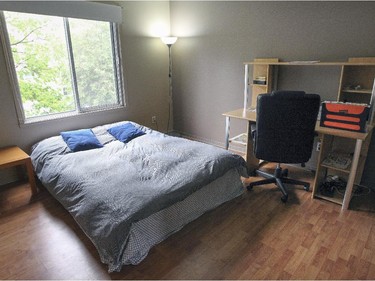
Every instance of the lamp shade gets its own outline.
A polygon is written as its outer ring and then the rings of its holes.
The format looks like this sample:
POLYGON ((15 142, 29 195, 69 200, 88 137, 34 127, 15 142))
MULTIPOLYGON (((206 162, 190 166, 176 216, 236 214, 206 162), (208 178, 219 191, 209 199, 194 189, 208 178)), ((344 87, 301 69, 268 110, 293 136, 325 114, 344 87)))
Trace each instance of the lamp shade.
POLYGON ((175 37, 161 37, 162 42, 167 45, 169 45, 169 46, 174 44, 177 40, 179 38, 175 37))

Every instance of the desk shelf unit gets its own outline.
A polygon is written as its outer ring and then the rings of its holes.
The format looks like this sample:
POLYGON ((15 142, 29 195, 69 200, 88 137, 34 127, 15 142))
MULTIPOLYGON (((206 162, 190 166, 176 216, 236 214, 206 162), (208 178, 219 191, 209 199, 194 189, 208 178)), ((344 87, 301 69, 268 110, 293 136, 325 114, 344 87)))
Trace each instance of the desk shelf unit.
POLYGON ((320 198, 339 204, 341 204, 343 209, 347 209, 351 200, 353 185, 360 184, 366 158, 370 142, 373 125, 369 125, 366 133, 360 133, 322 127, 317 122, 316 130, 319 134, 321 145, 316 171, 312 195, 313 198, 320 198), (328 196, 321 194, 320 189, 321 184, 326 181, 327 176, 332 175, 338 176, 347 182, 344 196, 336 191, 332 196, 328 196), (339 168, 329 165, 323 163, 324 159, 333 151, 345 152, 351 154, 351 163, 348 168, 344 169, 339 168))
POLYGON ((276 88, 277 78, 277 67, 273 64, 279 62, 279 58, 260 58, 258 59, 254 59, 253 72, 252 79, 250 82, 249 76, 249 72, 250 63, 245 63, 245 76, 244 99, 244 108, 256 109, 257 95, 264 93, 268 93, 276 88), (264 84, 259 84, 255 83, 260 77, 264 79, 264 84), (249 92, 251 88, 251 101, 248 100, 249 92), (250 101, 250 106, 248 105, 250 101))
MULTIPOLYGON (((258 95, 262 93, 269 93, 277 89, 278 67, 281 66, 334 66, 341 67, 341 73, 338 88, 337 101, 359 103, 365 103, 371 105, 370 115, 366 133, 359 133, 341 130, 322 127, 317 123, 316 131, 319 133, 319 138, 321 142, 321 149, 319 154, 315 179, 313 188, 312 197, 322 198, 342 205, 342 209, 347 209, 351 198, 351 194, 354 184, 359 184, 361 179, 374 125, 375 81, 375 57, 366 57, 362 58, 349 58, 347 62, 294 61, 290 62, 282 62, 277 58, 258 58, 251 62, 244 62, 245 70, 244 104, 243 108, 228 112, 223 114, 226 118, 226 148, 228 148, 230 143, 238 143, 239 139, 243 145, 244 136, 249 136, 250 128, 250 124, 256 122, 256 116, 255 110, 258 95), (337 174, 347 180, 347 184, 345 196, 330 197, 319 194, 319 187, 330 172, 337 174), (350 168, 344 170, 328 166, 322 163, 329 153, 339 147, 350 153, 354 153, 350 168), (232 138, 229 138, 229 120, 231 117, 248 121, 248 131, 232 138), (252 79, 249 79, 250 67, 252 67, 253 72, 252 79)), ((248 137, 247 144, 247 153, 246 158, 249 168, 253 168, 259 163, 259 159, 253 159, 252 155, 252 143, 248 137)))
POLYGON ((340 82, 338 96, 338 101, 350 102, 359 103, 365 103, 370 104, 373 91, 375 74, 375 58, 349 58, 347 65, 342 65, 341 70, 340 82))
MULTIPOLYGON (((277 68, 272 64, 280 62, 278 58, 260 58, 258 59, 254 59, 254 63, 244 63, 245 67, 244 82, 244 105, 243 109, 247 112, 243 113, 241 110, 237 112, 228 112, 230 116, 227 118, 231 117, 248 120, 255 119, 255 112, 257 97, 259 94, 271 92, 272 90, 276 88, 277 78, 277 68), (249 74, 251 65, 253 66, 253 71, 252 78, 251 80, 249 74), (256 82, 260 77, 264 78, 263 79, 263 84, 257 84, 256 82), (251 89, 251 101, 249 99, 251 89)), ((228 150, 229 144, 237 144, 245 146, 248 146, 248 142, 246 139, 248 138, 249 132, 245 132, 231 138, 227 135, 226 146, 228 150)), ((253 152, 247 147, 245 159, 251 159, 247 155, 253 152)), ((229 122, 229 119, 226 121, 229 122)))
POLYGON ((360 103, 365 103, 370 104, 374 91, 375 65, 375 57, 365 57, 361 58, 349 58, 347 62, 331 62, 309 61, 300 61, 282 62, 277 58, 269 58, 255 59, 251 62, 244 62, 245 68, 244 108, 249 108, 248 101, 251 92, 251 107, 256 106, 256 102, 257 96, 261 93, 267 93, 277 89, 278 66, 336 66, 341 67, 340 81, 338 87, 337 101, 360 103), (249 69, 251 65, 253 68, 253 80, 258 76, 262 76, 266 77, 267 85, 255 85, 249 81, 249 69))

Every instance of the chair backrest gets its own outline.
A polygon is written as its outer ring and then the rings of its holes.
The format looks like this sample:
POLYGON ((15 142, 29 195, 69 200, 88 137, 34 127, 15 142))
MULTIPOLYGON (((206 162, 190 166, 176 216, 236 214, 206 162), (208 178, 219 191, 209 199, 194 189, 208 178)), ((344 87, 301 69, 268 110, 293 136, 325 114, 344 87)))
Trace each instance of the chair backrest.
POLYGON ((257 99, 257 116, 254 153, 257 158, 272 162, 283 163, 305 163, 310 159, 314 141, 314 131, 320 104, 320 96, 316 94, 307 94, 302 91, 275 91, 270 94, 260 94, 257 99))

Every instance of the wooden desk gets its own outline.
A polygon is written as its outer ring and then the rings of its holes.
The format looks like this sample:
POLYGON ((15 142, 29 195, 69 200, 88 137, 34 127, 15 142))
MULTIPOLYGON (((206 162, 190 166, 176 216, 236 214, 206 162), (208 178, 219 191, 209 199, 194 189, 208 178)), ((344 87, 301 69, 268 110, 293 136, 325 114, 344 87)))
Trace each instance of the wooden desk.
POLYGON ((33 195, 37 193, 37 189, 35 181, 33 167, 31 161, 30 156, 18 147, 16 146, 12 146, 10 147, 0 148, 0 168, 6 168, 15 166, 20 165, 25 165, 27 170, 29 185, 30 183, 31 190, 33 195))
MULTIPOLYGON (((321 145, 313 188, 312 197, 325 199, 342 205, 343 210, 347 210, 352 196, 353 187, 356 177, 360 179, 363 168, 359 173, 358 168, 360 160, 363 143, 370 141, 372 131, 374 126, 368 126, 366 133, 361 133, 324 127, 320 127, 320 122, 317 120, 315 131, 320 134, 321 145), (344 171, 348 176, 345 194, 343 199, 337 199, 323 196, 318 193, 319 186, 325 180, 327 169, 331 169, 322 165, 322 162, 327 155, 331 150, 334 137, 340 137, 355 140, 355 147, 350 170, 344 171)), ((230 118, 234 118, 244 120, 248 122, 247 136, 250 136, 250 128, 251 124, 256 122, 256 112, 241 108, 236 110, 230 111, 222 114, 226 117, 225 144, 226 149, 228 149, 230 140, 230 118)), ((247 138, 246 160, 250 171, 257 169, 259 165, 259 159, 255 158, 253 154, 253 143, 251 137, 247 138)))

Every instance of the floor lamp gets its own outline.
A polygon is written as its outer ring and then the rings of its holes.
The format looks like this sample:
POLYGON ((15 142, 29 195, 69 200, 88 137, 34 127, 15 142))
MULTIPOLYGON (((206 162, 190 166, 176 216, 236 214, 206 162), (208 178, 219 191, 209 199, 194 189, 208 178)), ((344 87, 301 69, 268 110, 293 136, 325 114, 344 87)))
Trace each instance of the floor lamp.
POLYGON ((172 81, 172 63, 171 48, 173 44, 177 41, 177 37, 161 37, 162 42, 167 45, 169 53, 169 71, 168 75, 169 81, 169 111, 168 115, 167 132, 169 132, 170 122, 170 120, 172 116, 171 112, 173 109, 173 100, 172 81))

